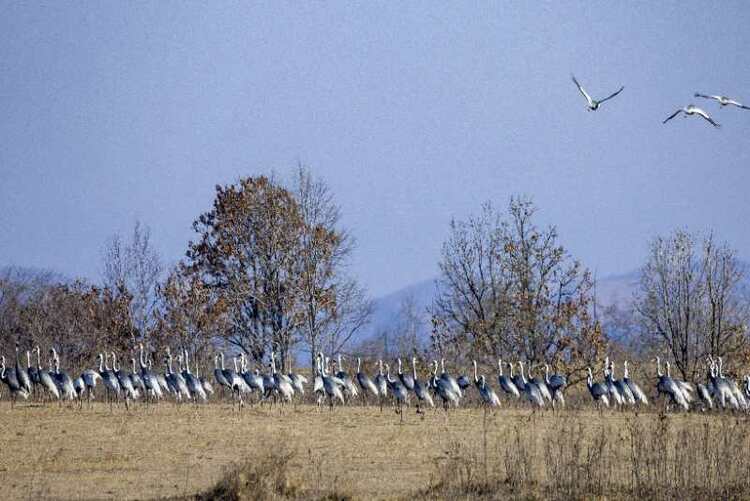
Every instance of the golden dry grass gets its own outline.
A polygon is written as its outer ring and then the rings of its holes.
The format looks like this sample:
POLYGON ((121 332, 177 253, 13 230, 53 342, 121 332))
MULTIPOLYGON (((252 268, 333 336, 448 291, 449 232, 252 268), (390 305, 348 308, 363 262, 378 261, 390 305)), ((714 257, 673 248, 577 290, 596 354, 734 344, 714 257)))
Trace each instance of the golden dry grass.
MULTIPOLYGON (((335 492, 362 499, 454 496, 450 490, 471 488, 475 484, 491 485, 494 493, 535 492, 544 497, 540 486, 577 481, 578 470, 596 461, 606 461, 609 469, 623 468, 620 475, 630 475, 622 465, 635 455, 635 447, 645 447, 658 456, 657 448, 649 443, 634 444, 632 436, 659 429, 648 443, 663 435, 665 449, 681 448, 680 441, 698 441, 680 433, 685 430, 704 430, 706 444, 690 454, 705 455, 704 463, 723 461, 709 444, 723 433, 737 433, 726 426, 748 427, 744 417, 689 414, 664 417, 654 412, 642 414, 581 410, 533 415, 527 409, 504 409, 488 416, 485 429, 482 409, 458 409, 446 417, 442 411, 429 411, 424 419, 407 410, 403 425, 391 409, 353 407, 319 412, 315 406, 232 410, 231 404, 134 406, 130 411, 101 404, 81 410, 54 405, 20 404, 13 410, 7 402, 0 403, 0 483, 4 499, 143 499, 184 497, 207 491, 235 465, 279 455, 289 455, 287 480, 301 498, 335 492), (455 472, 456 479, 444 481, 455 472)), ((588 486, 601 494, 620 485, 616 483, 588 486)), ((748 434, 738 438, 737 448, 747 450, 748 434)), ((680 460, 673 449, 662 461, 671 463, 680 460)))

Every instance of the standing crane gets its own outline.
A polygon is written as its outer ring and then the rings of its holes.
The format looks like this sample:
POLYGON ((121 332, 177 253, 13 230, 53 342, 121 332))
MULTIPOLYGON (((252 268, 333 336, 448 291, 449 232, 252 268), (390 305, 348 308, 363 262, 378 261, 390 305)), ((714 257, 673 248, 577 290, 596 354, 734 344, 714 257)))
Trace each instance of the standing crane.
POLYGON ((546 363, 544 364, 545 370, 545 382, 552 394, 551 403, 552 401, 553 411, 555 408, 555 402, 559 401, 562 406, 565 407, 564 391, 567 385, 567 378, 563 375, 555 373, 551 377, 549 374, 549 367, 546 363))
POLYGON ((55 370, 52 376, 59 388, 63 399, 71 400, 71 401, 75 399, 77 395, 71 377, 65 372, 60 370, 60 362, 59 357, 55 349, 51 348, 50 350, 54 364, 55 370))
POLYGON ((398 378, 407 391, 414 391, 414 379, 411 375, 403 373, 402 368, 402 362, 401 358, 397 358, 398 370, 398 378))
POLYGON ((374 382, 377 388, 380 402, 380 407, 381 413, 383 408, 383 404, 388 392, 388 386, 387 381, 384 374, 383 368, 383 364, 382 360, 378 360, 379 371, 376 377, 374 382))
POLYGON ((445 379, 437 376, 438 364, 436 360, 432 362, 434 366, 433 373, 430 385, 441 399, 443 404, 443 409, 447 412, 450 404, 452 403, 455 407, 458 407, 460 398, 454 390, 452 385, 445 379))
POLYGON ((30 377, 27 368, 23 367, 20 361, 19 351, 20 349, 18 340, 16 342, 15 346, 16 360, 15 370, 16 374, 16 378, 21 388, 29 395, 31 394, 32 390, 32 385, 30 377))
POLYGON ((369 393, 376 398, 379 396, 379 391, 375 384, 370 378, 370 377, 361 370, 361 358, 357 356, 357 372, 355 376, 362 392, 362 397, 367 405, 367 394, 369 393))
POLYGON ((686 411, 690 408, 680 388, 668 374, 664 375, 661 370, 660 358, 657 356, 655 360, 657 365, 657 392, 668 397, 670 401, 681 407, 681 408, 686 411))
POLYGON ((396 404, 396 411, 400 417, 400 421, 403 422, 403 406, 408 404, 408 392, 404 384, 398 379, 394 379, 391 377, 389 364, 385 364, 386 372, 386 378, 390 390, 396 404))
MULTIPOLYGON (((498 359, 498 368, 499 372, 498 377, 498 382, 500 387, 506 394, 511 395, 517 399, 521 396, 518 388, 514 383, 511 377, 505 376, 503 373, 503 366, 502 359, 498 359)), ((512 365, 511 370, 512 372, 512 365)))
POLYGON ((637 404, 642 405, 648 405, 648 400, 645 394, 639 386, 634 381, 629 378, 628 361, 624 360, 624 366, 623 381, 629 388, 637 404))
POLYGON ((592 370, 589 366, 588 369, 587 387, 600 412, 602 403, 605 407, 609 407, 609 398, 608 400, 609 390, 603 383, 598 382, 594 382, 592 370))
POLYGON ((40 352, 40 347, 37 345, 35 350, 37 355, 37 372, 40 383, 42 387, 46 390, 49 395, 54 396, 58 401, 60 398, 60 393, 57 385, 48 371, 42 367, 41 363, 40 352))
POLYGON ((496 394, 486 382, 486 378, 483 374, 480 379, 478 375, 477 361, 473 359, 474 379, 474 383, 478 390, 486 413, 487 407, 496 407, 500 405, 500 400, 496 394))
POLYGON ((4 355, 0 359, 0 379, 7 387, 11 396, 11 408, 13 408, 18 397, 19 396, 25 400, 28 399, 29 394, 23 389, 17 378, 17 375, 15 370, 6 371, 6 361, 4 355))
POLYGON ((414 392, 417 398, 417 413, 422 414, 421 405, 422 402, 426 402, 430 407, 434 407, 434 402, 427 386, 420 381, 417 376, 416 363, 416 357, 412 357, 412 365, 414 388, 414 392))
POLYGON ((519 360, 518 362, 519 368, 519 373, 522 384, 521 388, 527 400, 536 408, 544 408, 544 398, 538 386, 532 381, 527 380, 524 374, 523 362, 519 360))

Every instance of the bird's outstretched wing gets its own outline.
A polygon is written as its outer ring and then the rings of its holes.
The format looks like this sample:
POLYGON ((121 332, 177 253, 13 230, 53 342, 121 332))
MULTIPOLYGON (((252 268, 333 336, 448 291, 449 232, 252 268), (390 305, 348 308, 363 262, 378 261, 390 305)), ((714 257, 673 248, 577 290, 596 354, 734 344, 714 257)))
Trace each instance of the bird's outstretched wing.
POLYGON ((585 91, 573 75, 571 75, 571 78, 574 83, 577 87, 579 91, 584 97, 588 102, 590 105, 593 101, 593 100, 589 94, 585 91))
POLYGON ((609 96, 599 101, 600 104, 615 97, 616 96, 624 90, 624 86, 620 86, 622 87, 617 91, 609 96))
POLYGON ((720 101, 720 97, 715 95, 705 95, 697 92, 693 95, 696 97, 698 97, 706 99, 712 99, 718 101, 720 101))
POLYGON ((663 121, 663 124, 667 123, 667 122, 675 117, 683 111, 682 109, 678 109, 678 110, 668 117, 663 121))
POLYGON ((735 100, 731 99, 730 99, 727 104, 735 106, 742 109, 750 109, 750 106, 747 106, 740 103, 735 100))
POLYGON ((706 120, 714 126, 718 128, 719 126, 720 128, 720 124, 716 123, 707 113, 700 110, 698 111, 696 111, 697 114, 706 120))

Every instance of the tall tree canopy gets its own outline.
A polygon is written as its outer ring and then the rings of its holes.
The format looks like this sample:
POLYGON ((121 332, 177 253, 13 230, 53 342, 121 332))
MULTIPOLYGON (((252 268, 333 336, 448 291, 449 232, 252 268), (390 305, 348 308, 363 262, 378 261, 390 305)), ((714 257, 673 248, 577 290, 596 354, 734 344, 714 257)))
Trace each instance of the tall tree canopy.
POLYGON ((585 365, 593 361, 603 346, 601 331, 591 316, 593 282, 589 272, 577 261, 572 259, 558 241, 556 228, 539 229, 533 222, 536 209, 531 201, 515 198, 510 201, 506 215, 496 211, 491 204, 485 204, 480 214, 465 221, 451 221, 450 236, 443 246, 437 297, 432 307, 434 344, 440 352, 452 348, 464 354, 501 356, 527 359, 533 363, 548 362, 565 366, 570 373, 581 373, 585 365))
POLYGON ((233 185, 217 187, 213 208, 199 217, 193 226, 200 238, 189 246, 187 270, 198 275, 210 290, 214 304, 221 302, 227 321, 224 337, 230 344, 248 354, 259 363, 271 349, 276 351, 283 367, 287 363, 291 348, 300 339, 307 340, 312 352, 321 347, 322 338, 339 340, 329 346, 339 347, 366 320, 368 313, 363 291, 345 272, 346 259, 351 249, 351 239, 338 226, 338 212, 325 185, 313 179, 304 169, 300 169, 294 190, 290 190, 269 177, 243 178, 233 185))
POLYGON ((706 356, 718 356, 735 355, 747 361, 748 353, 747 325, 750 320, 750 304, 741 286, 745 272, 734 251, 725 244, 718 244, 712 234, 701 238, 679 229, 667 237, 657 237, 651 243, 647 261, 642 270, 635 305, 645 336, 668 351, 674 358, 676 366, 685 378, 693 379, 702 368, 702 362, 706 356))

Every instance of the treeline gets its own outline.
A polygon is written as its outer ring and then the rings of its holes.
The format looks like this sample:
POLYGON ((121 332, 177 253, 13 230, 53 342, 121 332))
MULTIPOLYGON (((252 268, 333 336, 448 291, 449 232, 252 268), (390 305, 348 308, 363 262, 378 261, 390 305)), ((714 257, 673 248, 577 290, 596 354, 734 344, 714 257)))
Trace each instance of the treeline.
POLYGON ((55 346, 67 364, 77 367, 91 366, 97 353, 106 350, 130 352, 139 342, 158 352, 166 346, 190 352, 196 359, 208 361, 216 348, 244 353, 259 366, 266 366, 272 349, 285 371, 296 352, 310 353, 310 366, 317 351, 381 355, 384 351, 465 361, 474 358, 490 363, 498 358, 544 362, 568 374, 573 382, 582 378, 587 365, 595 366, 607 352, 643 360, 657 353, 669 355, 685 378, 692 379, 704 370, 702 362, 708 356, 729 356, 744 364, 750 355, 747 327, 750 316, 750 302, 745 285, 745 271, 734 250, 709 235, 701 237, 682 231, 652 240, 631 307, 600 307, 592 273, 563 247, 555 227, 539 228, 533 202, 514 197, 503 211, 488 203, 474 217, 452 222, 440 256, 436 299, 426 312, 407 302, 390 337, 353 346, 352 339, 370 320, 374 304, 348 268, 356 242, 341 223, 340 211, 327 185, 300 166, 288 180, 265 176, 241 178, 234 184, 216 187, 213 205, 193 222, 194 237, 180 262, 167 268, 153 245, 149 228, 137 222, 127 239, 115 234, 103 246, 100 281, 66 280, 54 273, 7 268, 0 275, 0 354, 13 354, 16 341, 26 350, 36 345, 55 346), (426 317, 431 324, 430 345, 420 342, 419 329, 426 317))

